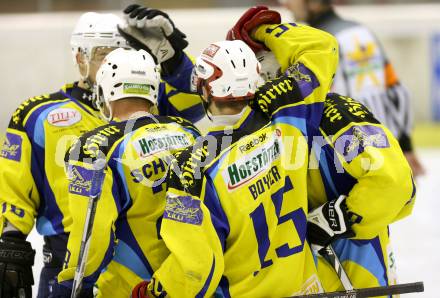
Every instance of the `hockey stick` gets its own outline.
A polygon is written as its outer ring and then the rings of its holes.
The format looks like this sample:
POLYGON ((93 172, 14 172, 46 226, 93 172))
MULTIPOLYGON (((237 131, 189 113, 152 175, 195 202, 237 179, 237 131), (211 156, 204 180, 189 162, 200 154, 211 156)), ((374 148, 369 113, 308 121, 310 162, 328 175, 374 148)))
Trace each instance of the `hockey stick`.
POLYGON ((102 189, 102 185, 105 177, 104 171, 106 167, 106 160, 102 158, 96 160, 93 164, 94 168, 92 177, 91 182, 88 205, 81 243, 79 255, 72 288, 71 298, 77 298, 81 290, 82 286, 82 282, 84 275, 86 262, 91 240, 91 234, 94 222, 94 219, 98 200, 99 200, 102 189))
POLYGON ((411 293, 422 292, 424 291, 424 286, 423 282, 416 282, 412 283, 409 283, 378 287, 356 289, 344 291, 331 292, 325 293, 312 294, 306 295, 292 296, 289 298, 357 298, 372 297, 387 296, 391 295, 411 293))
POLYGON ((328 244, 328 246, 323 248, 318 251, 321 256, 331 265, 337 274, 345 290, 353 290, 354 288, 338 257, 335 252, 332 246, 328 244))

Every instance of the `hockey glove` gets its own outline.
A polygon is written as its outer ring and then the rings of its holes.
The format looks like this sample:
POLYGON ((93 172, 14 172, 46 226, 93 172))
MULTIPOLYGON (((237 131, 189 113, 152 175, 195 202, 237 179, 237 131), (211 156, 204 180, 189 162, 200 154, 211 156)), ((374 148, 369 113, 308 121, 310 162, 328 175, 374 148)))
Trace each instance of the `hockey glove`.
POLYGON ((329 201, 312 211, 308 215, 308 224, 307 231, 309 242, 314 246, 317 251, 328 245, 333 241, 340 238, 347 238, 355 236, 353 230, 352 232, 351 225, 347 213, 347 209, 345 201, 346 196, 341 195, 338 199, 329 201))
POLYGON ((32 298, 32 286, 34 283, 32 269, 34 263, 35 251, 29 242, 25 240, 25 236, 19 232, 10 232, 0 237, 0 297, 19 297, 32 298))
POLYGON ((148 288, 149 281, 142 281, 142 282, 136 285, 134 289, 133 287, 131 298, 148 298, 147 288, 148 288))
POLYGON ((263 24, 277 24, 281 23, 281 17, 279 13, 275 11, 269 9, 265 6, 256 6, 250 8, 244 13, 233 27, 233 28, 228 31, 226 38, 228 40, 242 40, 256 53, 261 50, 268 50, 265 45, 259 42, 253 40, 250 36, 251 32, 259 26, 263 24))
POLYGON ((173 68, 178 66, 182 59, 183 51, 187 46, 186 35, 176 28, 173 22, 167 14, 160 10, 148 8, 134 4, 128 6, 123 12, 126 20, 126 24, 118 27, 120 33, 129 43, 132 47, 138 50, 143 49, 150 53, 156 60, 156 62, 161 64, 162 68, 165 72, 171 73, 173 68))

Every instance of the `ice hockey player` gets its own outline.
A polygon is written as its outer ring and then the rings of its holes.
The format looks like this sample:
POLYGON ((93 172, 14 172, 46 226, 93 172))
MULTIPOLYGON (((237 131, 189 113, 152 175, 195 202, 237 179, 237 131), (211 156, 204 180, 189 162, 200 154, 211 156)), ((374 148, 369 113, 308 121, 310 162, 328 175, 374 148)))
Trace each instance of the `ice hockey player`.
POLYGON ((364 104, 374 115, 380 121, 395 135, 412 169, 415 176, 423 174, 424 170, 413 150, 411 139, 412 119, 412 112, 408 92, 399 80, 380 42, 370 30, 363 25, 356 22, 343 19, 335 11, 330 0, 280 0, 293 14, 297 22, 305 22, 314 27, 329 32, 337 38, 339 45, 340 57, 339 68, 334 81, 332 91, 352 97, 364 104))
POLYGON ((249 100, 253 99, 260 80, 259 64, 252 50, 243 41, 221 41, 209 45, 196 60, 193 82, 202 96, 211 115, 213 126, 206 137, 177 155, 177 161, 171 168, 168 183, 167 200, 160 233, 171 253, 153 276, 153 280, 141 283, 133 290, 132 297, 211 297, 219 285, 219 291, 226 297, 246 296, 251 297, 286 297, 296 293, 314 293, 321 289, 310 247, 305 240, 308 208, 307 188, 308 143, 299 141, 311 127, 318 128, 323 105, 322 101, 331 86, 332 78, 337 66, 337 44, 333 37, 322 31, 302 26, 296 34, 297 47, 292 53, 301 68, 312 80, 296 82, 293 77, 286 77, 276 85, 267 87, 269 91, 262 96, 272 96, 273 102, 280 106, 288 100, 293 103, 273 113, 272 121, 260 111, 254 111, 248 106, 249 100), (298 166, 291 168, 284 167, 292 160, 284 151, 297 152, 298 166), (294 142, 284 144, 283 137, 294 137, 294 142))
POLYGON ((35 252, 26 238, 32 229, 36 219, 36 229, 44 238, 44 265, 40 277, 38 297, 48 297, 50 288, 62 267, 71 222, 66 196, 67 182, 61 178, 65 176, 64 167, 64 155, 74 139, 83 133, 103 124, 92 104, 90 88, 94 81, 95 73, 105 55, 117 47, 127 46, 125 39, 120 36, 116 26, 123 21, 113 14, 101 14, 89 12, 81 16, 73 32, 71 39, 72 52, 81 77, 79 81, 65 86, 55 93, 33 97, 23 102, 12 115, 0 156, 0 203, 2 207, 0 218, 0 297, 31 297, 31 287, 33 283, 32 268, 35 252))
MULTIPOLYGON (((319 130, 309 131, 309 135, 313 137, 314 145, 310 157, 311 163, 307 185, 309 202, 311 210, 308 237, 310 243, 323 247, 331 243, 342 262, 355 288, 383 286, 395 283, 395 261, 389 243, 388 225, 410 214, 414 205, 415 191, 410 169, 397 142, 389 130, 376 119, 369 110, 351 98, 333 93, 327 96, 319 130), (344 227, 351 227, 354 234, 352 239, 338 239, 344 227), (331 213, 339 209, 345 216, 333 226, 331 213)), ((251 9, 245 13, 229 35, 238 36, 250 42, 256 49, 266 47, 272 52, 258 55, 262 65, 262 72, 268 77, 276 77, 278 73, 291 72, 293 76, 307 78, 299 68, 289 67, 291 51, 297 45, 294 35, 297 24, 278 24, 253 27, 249 24, 259 25, 256 20, 263 20, 262 14, 269 15, 268 9, 260 8, 260 17, 251 9), (242 30, 244 23, 248 23, 246 30, 242 30), (256 29, 255 35, 249 33, 256 29)), ((342 286, 332 267, 319 257, 318 270, 325 291, 343 290, 342 286)), ((271 103, 264 100, 260 105, 263 110, 272 109, 271 103)))
POLYGON ((133 287, 143 279, 149 279, 169 253, 159 233, 165 202, 166 185, 165 181, 169 157, 173 152, 191 145, 199 134, 189 121, 175 117, 155 116, 151 113, 157 109, 160 76, 157 67, 152 57, 144 50, 135 50, 117 49, 107 56, 98 71, 96 81, 98 92, 99 107, 103 115, 110 123, 83 135, 68 153, 69 191, 69 200, 73 224, 68 242, 65 267, 59 275, 54 297, 70 297, 75 270, 77 265, 87 208, 88 197, 93 170, 92 165, 97 158, 105 157, 109 166, 106 168, 101 198, 98 202, 91 238, 81 295, 87 296, 91 295, 93 286, 97 281, 98 297, 128 297, 133 287), (105 269, 114 273, 107 278, 99 274, 105 269))

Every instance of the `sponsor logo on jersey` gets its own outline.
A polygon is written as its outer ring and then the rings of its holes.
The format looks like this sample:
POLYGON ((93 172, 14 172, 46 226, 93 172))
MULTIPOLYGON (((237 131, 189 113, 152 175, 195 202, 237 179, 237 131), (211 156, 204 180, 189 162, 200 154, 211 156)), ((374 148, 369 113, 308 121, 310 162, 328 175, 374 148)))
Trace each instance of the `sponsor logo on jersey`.
POLYGON ((124 83, 123 86, 123 93, 126 94, 132 94, 149 95, 150 93, 150 85, 144 84, 128 83, 124 83))
POLYGON ((242 153, 247 151, 253 148, 259 144, 264 142, 267 138, 267 133, 263 133, 257 137, 252 139, 252 140, 247 143, 243 145, 239 146, 239 149, 242 153))
POLYGON ((217 52, 220 48, 220 47, 214 44, 209 45, 206 49, 205 47, 205 50, 203 52, 203 54, 208 56, 212 58, 214 57, 217 52))
POLYGON ((18 135, 10 133, 6 133, 6 138, 3 144, 0 154, 0 156, 7 159, 16 161, 20 161, 21 159, 22 137, 18 135))
POLYGON ((196 225, 201 225, 203 219, 203 215, 202 211, 200 207, 200 201, 189 196, 167 196, 166 200, 166 204, 164 214, 164 218, 180 222, 185 223, 196 225))
POLYGON ((191 143, 187 136, 183 133, 162 132, 151 136, 146 136, 135 140, 132 143, 140 157, 146 157, 159 152, 188 147, 191 143))
POLYGON ((272 163, 280 157, 280 147, 278 139, 274 138, 272 141, 259 148, 227 167, 222 174, 228 185, 228 190, 231 190, 240 186, 250 181, 259 174, 270 167, 272 163))
POLYGON ((60 108, 52 111, 48 114, 47 119, 48 123, 54 126, 61 127, 67 127, 72 125, 81 121, 82 117, 81 113, 77 110, 72 108, 60 108))
MULTIPOLYGON (((201 164, 207 164, 208 158, 210 159, 214 157, 214 155, 210 154, 208 148, 207 141, 202 144, 195 145, 198 147, 193 147, 189 157, 185 161, 179 170, 177 163, 171 163, 171 171, 179 176, 181 184, 185 190, 197 186, 197 182, 200 182, 202 177, 203 167, 201 164)), ((180 155, 183 152, 181 151, 175 154, 176 159, 179 159, 180 155)))
POLYGON ((337 102, 331 98, 327 96, 324 107, 323 115, 328 118, 331 123, 334 123, 340 120, 344 119, 340 111, 341 110, 346 110, 354 116, 364 119, 367 116, 371 114, 366 107, 359 102, 349 97, 343 96, 338 96, 341 102, 337 102))
POLYGON ((32 103, 46 99, 50 98, 49 97, 49 95, 45 94, 47 95, 38 96, 30 98, 23 102, 16 110, 13 114, 12 117, 12 121, 16 124, 18 124, 20 122, 21 118, 21 112, 23 111, 32 103))
POLYGON ((108 139, 109 137, 118 133, 122 131, 114 125, 110 125, 100 130, 95 134, 87 138, 82 148, 84 153, 84 154, 88 155, 92 157, 97 157, 100 151, 100 146, 104 146, 108 145, 108 139))
POLYGON ((335 149, 341 154, 342 154, 347 162, 351 162, 355 157, 364 152, 366 147, 386 148, 390 146, 388 139, 385 133, 382 128, 376 126, 368 125, 363 126, 354 126, 352 127, 338 138, 335 142, 335 149))
POLYGON ((89 196, 91 188, 91 184, 93 173, 93 171, 79 166, 71 166, 68 173, 69 175, 69 186, 68 188, 70 193, 85 196, 89 196))

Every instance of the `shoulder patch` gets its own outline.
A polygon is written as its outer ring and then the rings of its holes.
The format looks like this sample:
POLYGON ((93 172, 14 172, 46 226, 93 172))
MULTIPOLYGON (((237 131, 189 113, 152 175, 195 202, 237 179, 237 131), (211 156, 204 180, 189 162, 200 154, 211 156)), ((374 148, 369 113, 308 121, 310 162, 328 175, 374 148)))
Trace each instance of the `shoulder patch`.
POLYGON ((379 122, 367 108, 359 102, 351 98, 334 93, 329 93, 325 99, 323 115, 320 126, 327 135, 334 135, 352 123, 366 122, 374 124, 378 124, 379 122))
POLYGON ((22 142, 22 136, 15 134, 7 132, 6 135, 5 139, 0 152, 0 156, 6 159, 12 160, 20 162, 21 158, 22 142))
POLYGON ((68 189, 69 193, 75 194, 83 196, 89 196, 91 188, 92 179, 93 175, 93 170, 84 168, 85 167, 77 166, 73 165, 68 168, 69 184, 68 189))
POLYGON ((353 126, 342 134, 338 138, 335 142, 335 147, 336 151, 340 153, 344 158, 347 162, 351 162, 355 157, 364 152, 366 147, 384 148, 388 148, 390 146, 389 141, 384 131, 381 127, 372 125, 361 125, 357 126, 353 126))
POLYGON ((167 196, 166 200, 166 204, 164 212, 164 219, 168 219, 184 223, 196 225, 201 225, 203 220, 203 213, 200 206, 200 200, 192 198, 191 196, 167 196))

